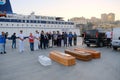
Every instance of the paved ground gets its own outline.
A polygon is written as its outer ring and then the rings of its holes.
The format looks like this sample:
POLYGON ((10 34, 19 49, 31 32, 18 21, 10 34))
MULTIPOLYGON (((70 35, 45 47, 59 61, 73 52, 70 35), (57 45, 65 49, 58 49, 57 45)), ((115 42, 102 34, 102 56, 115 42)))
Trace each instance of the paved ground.
MULTIPOLYGON (((21 54, 18 51, 18 49, 11 49, 10 42, 11 41, 8 41, 7 46, 7 54, 3 55, 4 54, 0 54, 0 80, 120 80, 120 51, 115 51, 109 48, 104 47, 102 48, 91 47, 91 49, 98 50, 99 52, 100 50, 102 55, 100 59, 94 59, 90 61, 87 62, 78 60, 77 61, 76 65, 68 67, 64 66, 53 61, 52 60, 52 65, 50 66, 45 67, 41 65, 38 61, 38 56, 43 55, 44 55, 48 56, 50 51, 54 50, 58 50, 59 51, 64 52, 65 47, 59 48, 51 48, 49 49, 36 51, 32 52, 29 50, 29 46, 26 40, 25 52, 21 54)), ((79 40, 77 48, 78 47, 85 47, 86 49, 86 46, 82 46, 80 43, 82 42, 79 40)), ((75 47, 69 47, 70 49, 75 47)))

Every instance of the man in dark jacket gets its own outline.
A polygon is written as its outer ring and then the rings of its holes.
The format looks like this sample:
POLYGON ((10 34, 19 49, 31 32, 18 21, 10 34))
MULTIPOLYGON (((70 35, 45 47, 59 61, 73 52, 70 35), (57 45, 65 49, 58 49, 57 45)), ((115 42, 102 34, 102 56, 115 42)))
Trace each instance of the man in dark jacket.
POLYGON ((16 48, 16 33, 13 33, 12 37, 11 35, 12 43, 12 48, 16 48))
POLYGON ((75 31, 73 36, 74 46, 78 45, 77 44, 77 35, 75 31))
POLYGON ((68 37, 68 46, 72 46, 72 42, 73 36, 72 32, 69 32, 68 37))

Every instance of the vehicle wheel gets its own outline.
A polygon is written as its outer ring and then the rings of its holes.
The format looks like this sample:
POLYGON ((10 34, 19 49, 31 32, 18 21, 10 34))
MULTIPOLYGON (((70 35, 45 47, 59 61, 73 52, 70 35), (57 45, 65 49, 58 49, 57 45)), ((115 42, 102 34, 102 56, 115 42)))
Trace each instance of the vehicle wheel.
POLYGON ((99 47, 103 47, 104 45, 101 41, 99 44, 99 47))
POLYGON ((114 50, 117 50, 117 47, 113 47, 114 50))
POLYGON ((87 47, 90 47, 90 44, 87 44, 87 47))

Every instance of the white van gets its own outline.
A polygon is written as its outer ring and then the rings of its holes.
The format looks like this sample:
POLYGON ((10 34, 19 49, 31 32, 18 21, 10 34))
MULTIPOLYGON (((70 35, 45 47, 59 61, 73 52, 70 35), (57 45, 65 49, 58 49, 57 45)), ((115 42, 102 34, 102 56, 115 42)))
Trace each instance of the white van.
POLYGON ((113 28, 113 32, 112 45, 113 49, 116 50, 119 48, 120 48, 120 27, 116 27, 118 28, 113 28))

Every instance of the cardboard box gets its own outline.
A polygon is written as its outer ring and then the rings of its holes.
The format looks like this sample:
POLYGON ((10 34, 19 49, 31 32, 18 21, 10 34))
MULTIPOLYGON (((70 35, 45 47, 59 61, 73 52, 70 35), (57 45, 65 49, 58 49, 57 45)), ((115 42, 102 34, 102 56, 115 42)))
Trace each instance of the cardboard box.
POLYGON ((49 55, 50 58, 55 61, 66 66, 70 66, 75 64, 76 62, 75 57, 72 56, 58 51, 51 51, 49 55))
POLYGON ((92 60, 92 55, 88 53, 86 53, 82 51, 78 51, 70 50, 66 49, 65 52, 67 54, 69 54, 77 58, 78 59, 86 61, 92 60))
POLYGON ((101 57, 101 53, 98 51, 92 50, 90 49, 78 48, 73 49, 76 51, 82 51, 88 53, 89 53, 93 56, 91 57, 95 59, 97 58, 100 58, 101 57))

